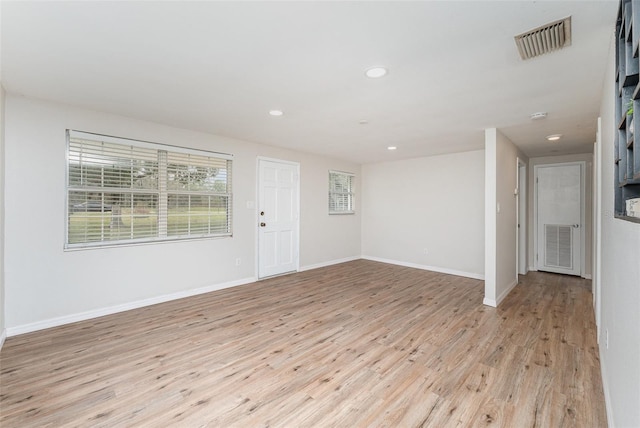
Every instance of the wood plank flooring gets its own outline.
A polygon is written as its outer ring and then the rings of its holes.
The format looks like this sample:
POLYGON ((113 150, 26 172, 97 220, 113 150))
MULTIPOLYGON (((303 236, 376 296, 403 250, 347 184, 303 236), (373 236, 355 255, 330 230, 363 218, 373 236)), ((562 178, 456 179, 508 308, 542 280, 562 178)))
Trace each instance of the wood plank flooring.
POLYGON ((606 420, 589 280, 545 273, 529 273, 497 309, 482 306, 483 281, 361 260, 286 276, 7 339, 0 353, 0 427, 206 427, 463 427, 486 426, 515 427, 606 427, 606 420))

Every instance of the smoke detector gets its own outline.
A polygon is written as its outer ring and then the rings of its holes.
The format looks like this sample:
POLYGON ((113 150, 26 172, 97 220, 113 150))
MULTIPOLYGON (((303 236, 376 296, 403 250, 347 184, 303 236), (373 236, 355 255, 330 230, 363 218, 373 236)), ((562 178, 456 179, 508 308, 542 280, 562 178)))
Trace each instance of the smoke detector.
POLYGON ((571 18, 570 16, 561 20, 555 21, 523 33, 514 37, 520 56, 524 60, 536 57, 571 45, 571 18))
POLYGON ((547 112, 538 112, 531 114, 530 117, 533 120, 538 120, 545 119, 547 116, 547 112))

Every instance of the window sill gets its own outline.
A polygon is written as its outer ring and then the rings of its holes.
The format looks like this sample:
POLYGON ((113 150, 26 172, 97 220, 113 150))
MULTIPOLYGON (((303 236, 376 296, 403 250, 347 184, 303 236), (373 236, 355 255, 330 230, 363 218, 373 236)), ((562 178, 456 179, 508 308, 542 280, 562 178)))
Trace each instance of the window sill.
POLYGON ((639 223, 640 225, 640 218, 636 217, 627 216, 615 215, 615 218, 618 219, 635 223, 639 223))
POLYGON ((103 244, 70 244, 65 244, 64 251, 66 252, 70 252, 86 250, 107 249, 123 247, 130 247, 161 244, 174 243, 180 243, 197 241, 221 239, 228 238, 232 238, 234 234, 225 234, 223 235, 195 237, 173 238, 138 241, 131 241, 103 244))

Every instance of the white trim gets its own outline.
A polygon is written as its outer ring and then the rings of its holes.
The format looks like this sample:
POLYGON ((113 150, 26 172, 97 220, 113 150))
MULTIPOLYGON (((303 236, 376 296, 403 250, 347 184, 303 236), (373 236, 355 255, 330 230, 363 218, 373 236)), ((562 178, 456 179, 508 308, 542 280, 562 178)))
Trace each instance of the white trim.
MULTIPOLYGON (((606 359, 602 358, 603 354, 603 349, 600 345, 599 350, 600 360, 601 376, 605 401, 605 408, 607 417, 608 427, 615 427, 613 416, 612 404, 609 386, 608 383, 608 377, 606 374, 606 367, 605 360, 606 359)), ((603 342, 599 340, 599 343, 603 342)))
POLYGON ((153 142, 144 141, 135 139, 105 135, 97 133, 93 133, 68 129, 67 132, 69 138, 75 138, 93 141, 106 142, 124 145, 128 145, 138 147, 155 150, 164 150, 187 154, 191 154, 195 155, 221 158, 227 160, 233 160, 233 155, 231 154, 216 152, 207 150, 195 149, 153 142))
POLYGON ((518 282, 519 281, 515 280, 497 297, 497 300, 489 299, 485 297, 483 300, 483 304, 486 305, 490 306, 495 308, 496 307, 502 302, 518 283, 518 282))
POLYGON ((515 234, 516 238, 515 243, 515 252, 516 258, 515 277, 517 283, 520 272, 520 229, 519 225, 520 221, 520 168, 521 162, 524 166, 524 164, 518 155, 516 158, 516 169, 515 167, 516 175, 515 180, 516 184, 515 193, 515 219, 516 227, 515 234))
MULTIPOLYGON (((232 238, 234 233, 226 233, 228 234, 223 234, 203 236, 184 236, 153 238, 143 238, 126 240, 100 241, 93 243, 66 244, 62 251, 69 252, 105 249, 151 245, 170 243, 189 242, 206 240, 232 238), (108 244, 102 244, 106 242, 108 244)), ((69 232, 65 229, 65 237, 69 232)), ((68 221, 64 223, 68 226, 68 221)))
POLYGON ((259 161, 261 160, 279 163, 293 165, 300 165, 300 163, 296 161, 291 161, 274 158, 262 156, 257 156, 257 160, 259 161))
MULTIPOLYGON (((68 324, 87 320, 175 300, 242 285, 253 283, 257 281, 257 277, 249 277, 243 279, 197 288, 122 304, 83 312, 49 319, 19 326, 7 328, 0 333, 0 349, 6 338, 68 324)), ((362 259, 436 272, 480 280, 484 280, 484 275, 445 268, 424 265, 370 256, 354 256, 306 266, 300 268, 300 272, 362 259)), ((506 291, 510 291, 515 284, 506 291)), ((505 296, 501 296, 500 301, 505 296)))
POLYGON ((474 273, 445 268, 400 261, 376 257, 363 255, 361 258, 365 260, 375 261, 385 263, 407 267, 437 272, 447 274, 464 277, 481 280, 484 280, 485 278, 483 274, 474 273))
POLYGON ((237 280, 203 287, 195 289, 182 291, 113 306, 88 311, 54 318, 14 327, 8 327, 5 334, 10 337, 45 329, 113 314, 179 299, 207 293, 223 289, 247 284, 256 282, 255 276, 237 280))
POLYGON ((497 303, 496 301, 492 299, 487 299, 489 298, 485 297, 483 299, 483 305, 484 305, 496 308, 497 307, 497 303))
POLYGON ((485 130, 485 205, 484 209, 485 215, 484 229, 485 239, 485 262, 484 266, 485 286, 484 300, 495 303, 495 298, 497 291, 497 128, 489 128, 485 130))
MULTIPOLYGON (((593 248, 593 259, 592 266, 593 280, 592 287, 598 343, 599 343, 601 324, 601 293, 602 247, 602 172, 603 168, 602 153, 602 118, 598 116, 597 123, 596 143, 594 145, 594 173, 595 179, 592 186, 594 198, 592 198, 594 213, 592 220, 593 224, 593 234, 592 238, 593 248)), ((613 426, 611 420, 609 426, 613 426)))
POLYGON ((499 305, 516 286, 517 286, 518 282, 519 281, 515 280, 497 297, 497 304, 499 305))
POLYGON ((329 172, 329 173, 340 174, 349 176, 353 177, 357 176, 354 173, 330 169, 329 172))
POLYGON ((329 261, 300 267, 299 272, 302 272, 319 268, 326 267, 334 265, 354 261, 363 258, 359 256, 353 256, 355 257, 350 257, 339 259, 329 261))
POLYGON ((527 229, 528 225, 527 218, 528 209, 527 196, 527 185, 528 171, 527 164, 519 157, 517 157, 517 192, 516 223, 520 226, 516 228, 517 239, 516 258, 516 266, 517 275, 526 275, 527 271, 528 242, 527 229), (521 259, 523 259, 524 265, 521 273, 521 259), (520 247, 525 247, 521 255, 520 247))

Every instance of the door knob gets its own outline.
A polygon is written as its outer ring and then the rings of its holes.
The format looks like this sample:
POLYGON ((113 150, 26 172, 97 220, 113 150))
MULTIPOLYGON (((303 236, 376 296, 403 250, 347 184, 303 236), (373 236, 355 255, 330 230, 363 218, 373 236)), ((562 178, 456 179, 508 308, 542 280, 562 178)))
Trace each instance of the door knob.
POLYGON ((579 224, 574 224, 573 226, 574 228, 578 228, 579 226, 579 224))
POLYGON ((260 223, 260 227, 265 227, 266 225, 266 223, 262 222, 260 223))

